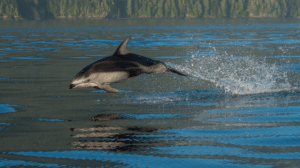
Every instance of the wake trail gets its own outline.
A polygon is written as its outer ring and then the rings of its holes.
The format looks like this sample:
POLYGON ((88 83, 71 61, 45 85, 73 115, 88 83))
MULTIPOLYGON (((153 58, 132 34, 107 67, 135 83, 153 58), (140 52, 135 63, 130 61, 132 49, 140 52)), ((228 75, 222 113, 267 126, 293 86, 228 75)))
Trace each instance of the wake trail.
POLYGON ((205 56, 196 54, 186 58, 184 62, 179 65, 176 65, 171 63, 167 63, 167 65, 173 67, 186 73, 194 77, 193 81, 194 80, 205 80, 209 81, 213 83, 218 87, 223 87, 226 93, 236 94, 240 95, 264 93, 285 91, 289 90, 294 89, 290 83, 288 78, 287 71, 282 71, 277 68, 275 64, 267 64, 266 59, 258 58, 254 56, 237 57, 229 56, 205 56))

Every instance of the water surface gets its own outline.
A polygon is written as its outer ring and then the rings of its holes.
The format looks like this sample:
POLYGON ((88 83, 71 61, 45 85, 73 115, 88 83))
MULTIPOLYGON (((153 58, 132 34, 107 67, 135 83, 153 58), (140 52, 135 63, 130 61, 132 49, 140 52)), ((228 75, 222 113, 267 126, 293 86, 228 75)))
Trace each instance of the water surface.
POLYGON ((300 32, 298 20, 250 20, 242 21, 224 20, 220 21, 182 20, 120 20, 116 21, 40 21, 1 22, 0 33, 0 166, 5 167, 19 166, 26 167, 152 167, 299 167, 300 148, 299 137, 300 104, 299 75, 300 62, 299 58, 300 32), (68 86, 75 75, 84 67, 92 62, 112 54, 120 43, 127 37, 132 38, 128 45, 128 51, 162 61, 188 76, 180 76, 171 73, 143 75, 112 86, 121 90, 117 95, 89 89, 77 90, 68 90, 68 86))

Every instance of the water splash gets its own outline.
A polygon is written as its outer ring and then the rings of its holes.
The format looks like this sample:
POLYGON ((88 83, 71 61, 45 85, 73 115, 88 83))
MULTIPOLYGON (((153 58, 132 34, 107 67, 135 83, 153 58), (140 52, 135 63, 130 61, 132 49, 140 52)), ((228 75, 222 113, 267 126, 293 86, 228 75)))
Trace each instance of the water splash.
POLYGON ((203 79, 214 83, 218 87, 223 87, 226 93, 236 94, 241 95, 274 92, 291 90, 293 86, 289 83, 287 75, 287 71, 280 71, 275 64, 267 64, 266 59, 253 56, 240 57, 228 56, 225 51, 225 56, 213 55, 211 56, 203 55, 200 53, 196 53, 192 54, 190 58, 185 60, 181 65, 175 65, 170 63, 166 63, 170 66, 180 70, 194 77, 197 77, 193 80, 199 80, 203 79))

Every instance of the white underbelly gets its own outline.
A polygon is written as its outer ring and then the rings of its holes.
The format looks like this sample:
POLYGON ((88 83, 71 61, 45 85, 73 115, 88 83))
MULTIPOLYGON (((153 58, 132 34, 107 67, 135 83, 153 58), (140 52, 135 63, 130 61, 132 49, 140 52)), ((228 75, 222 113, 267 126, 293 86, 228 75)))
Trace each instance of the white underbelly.
POLYGON ((96 76, 92 77, 94 78, 94 81, 96 81, 100 84, 107 83, 114 83, 121 82, 127 80, 129 76, 128 72, 104 72, 106 73, 101 72, 103 73, 92 74, 96 76))

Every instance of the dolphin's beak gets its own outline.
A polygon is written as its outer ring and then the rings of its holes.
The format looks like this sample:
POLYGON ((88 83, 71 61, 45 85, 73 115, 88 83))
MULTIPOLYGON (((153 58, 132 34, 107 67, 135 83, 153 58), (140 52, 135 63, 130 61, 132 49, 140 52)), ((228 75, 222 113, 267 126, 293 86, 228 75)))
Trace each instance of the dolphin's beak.
POLYGON ((76 86, 74 84, 70 84, 68 88, 71 89, 72 89, 76 86))

